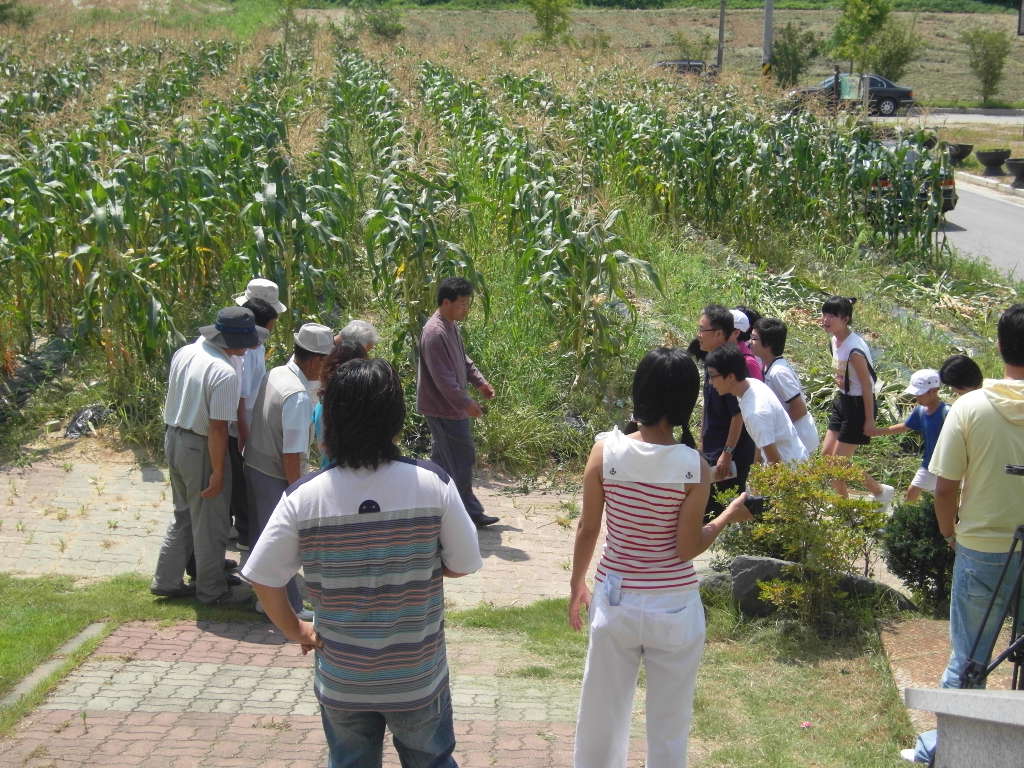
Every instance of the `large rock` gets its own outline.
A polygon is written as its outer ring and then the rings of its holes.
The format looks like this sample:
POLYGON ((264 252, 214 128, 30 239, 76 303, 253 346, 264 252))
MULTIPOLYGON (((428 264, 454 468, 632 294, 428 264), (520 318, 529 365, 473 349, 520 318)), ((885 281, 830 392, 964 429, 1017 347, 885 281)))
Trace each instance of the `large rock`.
MULTIPOLYGON (((732 577, 732 595, 744 615, 752 617, 762 617, 769 616, 776 610, 774 606, 760 598, 759 582, 785 577, 784 568, 794 563, 768 557, 738 556, 729 564, 732 577)), ((888 600, 899 610, 917 610, 912 602, 903 595, 890 587, 865 577, 851 574, 843 577, 839 585, 840 590, 859 597, 873 597, 888 600)))

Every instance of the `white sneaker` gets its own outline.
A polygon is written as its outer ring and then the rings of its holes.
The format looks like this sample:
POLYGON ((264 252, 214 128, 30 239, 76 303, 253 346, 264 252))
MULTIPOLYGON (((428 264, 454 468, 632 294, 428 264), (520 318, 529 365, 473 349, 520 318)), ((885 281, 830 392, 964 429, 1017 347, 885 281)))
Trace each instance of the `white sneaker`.
POLYGON ((900 757, 904 760, 910 762, 915 762, 915 750, 912 748, 905 748, 900 751, 900 757))
POLYGON ((874 500, 882 505, 886 510, 890 506, 895 494, 895 490, 893 486, 885 484, 880 484, 881 491, 873 496, 874 500))

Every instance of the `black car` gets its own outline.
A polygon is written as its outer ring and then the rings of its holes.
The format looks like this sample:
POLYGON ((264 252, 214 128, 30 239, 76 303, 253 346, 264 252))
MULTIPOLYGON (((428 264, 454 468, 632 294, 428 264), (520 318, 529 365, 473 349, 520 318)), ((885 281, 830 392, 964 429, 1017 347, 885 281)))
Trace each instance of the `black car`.
MULTIPOLYGON (((907 109, 914 104, 912 89, 892 83, 889 79, 873 74, 866 74, 859 77, 854 75, 840 74, 839 103, 852 105, 864 102, 864 89, 867 88, 867 104, 869 111, 885 116, 893 116, 901 109, 907 109)), ((813 98, 832 103, 835 99, 834 76, 830 76, 816 85, 792 91, 792 95, 801 99, 813 98)))

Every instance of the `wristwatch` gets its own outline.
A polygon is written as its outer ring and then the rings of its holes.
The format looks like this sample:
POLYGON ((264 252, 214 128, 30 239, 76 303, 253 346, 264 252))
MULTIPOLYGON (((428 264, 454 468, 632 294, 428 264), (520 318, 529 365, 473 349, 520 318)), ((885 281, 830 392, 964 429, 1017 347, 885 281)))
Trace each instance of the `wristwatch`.
POLYGON ((944 537, 945 542, 949 545, 952 546, 955 542, 956 537, 955 536, 955 532, 954 534, 947 536, 944 537))
POLYGON ((731 445, 726 445, 723 449, 723 453, 729 453, 730 455, 734 454, 735 446, 735 445, 729 446, 731 445))

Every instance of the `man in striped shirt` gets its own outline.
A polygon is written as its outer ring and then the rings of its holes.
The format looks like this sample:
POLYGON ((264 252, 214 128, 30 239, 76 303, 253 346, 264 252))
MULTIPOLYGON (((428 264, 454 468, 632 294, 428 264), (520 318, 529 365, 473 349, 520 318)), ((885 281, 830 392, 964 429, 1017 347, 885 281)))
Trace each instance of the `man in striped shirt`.
POLYGON ((385 725, 391 730, 403 765, 457 766, 452 756, 455 745, 443 625, 443 576, 458 577, 478 570, 482 565, 476 531, 448 474, 432 463, 401 458, 396 443, 406 415, 399 377, 386 361, 359 359, 344 363, 327 383, 323 401, 323 441, 335 464, 292 485, 280 501, 243 570, 269 616, 289 640, 316 652, 315 692, 319 700, 333 768, 380 766, 385 725), (284 585, 302 566, 315 612, 315 624, 299 620, 289 604, 284 585))

